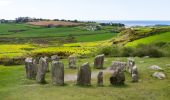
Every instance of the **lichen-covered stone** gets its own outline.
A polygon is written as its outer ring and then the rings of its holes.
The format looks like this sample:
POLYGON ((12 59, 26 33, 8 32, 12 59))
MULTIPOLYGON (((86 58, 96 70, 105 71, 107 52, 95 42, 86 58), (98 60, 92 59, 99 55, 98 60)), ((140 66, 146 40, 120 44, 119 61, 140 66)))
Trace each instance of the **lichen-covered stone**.
POLYGON ((64 85, 64 64, 62 62, 58 61, 52 61, 52 70, 51 68, 52 76, 52 83, 55 85, 64 85))
POLYGON ((75 69, 76 67, 76 57, 72 55, 68 57, 68 67, 71 69, 75 69))
POLYGON ((78 72, 77 80, 77 84, 80 85, 91 85, 91 70, 88 62, 86 63, 84 63, 80 68, 78 72))
POLYGON ((152 74, 152 76, 159 79, 163 79, 166 78, 165 74, 162 72, 156 72, 152 74))
POLYGON ((125 80, 125 78, 124 71, 123 71, 119 69, 118 69, 116 70, 115 70, 110 78, 110 83, 113 85, 123 85, 125 80))
POLYGON ((99 55, 95 57, 94 62, 94 68, 101 69, 103 69, 104 59, 104 54, 100 55, 99 55))
POLYGON ((46 57, 43 58, 46 59, 47 65, 46 73, 47 72, 51 71, 50 70, 49 68, 50 58, 46 56, 46 57))
POLYGON ((52 57, 51 55, 51 60, 54 61, 59 61, 59 56, 57 55, 53 55, 52 57))
POLYGON ((33 63, 33 58, 27 58, 26 57, 25 62, 26 76, 28 79, 35 79, 36 75, 36 67, 33 63))
POLYGON ((97 78, 97 85, 99 86, 103 86, 103 72, 99 72, 97 78))
POLYGON ((132 82, 138 82, 138 76, 139 78, 138 74, 138 71, 136 66, 133 66, 132 71, 132 82))
POLYGON ((127 65, 127 69, 129 73, 132 73, 132 69, 134 65, 135 67, 135 63, 134 59, 130 58, 128 58, 127 65))
POLYGON ((45 58, 40 58, 37 70, 36 81, 39 83, 45 83, 46 81, 45 82, 45 77, 47 69, 47 62, 45 58))
POLYGON ((127 63, 126 62, 114 61, 110 67, 109 68, 110 70, 114 70, 121 69, 123 71, 125 71, 127 63))

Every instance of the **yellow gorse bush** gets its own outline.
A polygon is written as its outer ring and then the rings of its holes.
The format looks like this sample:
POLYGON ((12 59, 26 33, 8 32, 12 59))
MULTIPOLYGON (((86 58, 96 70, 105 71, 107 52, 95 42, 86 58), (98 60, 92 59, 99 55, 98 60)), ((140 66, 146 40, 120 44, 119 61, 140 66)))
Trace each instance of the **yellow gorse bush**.
POLYGON ((4 45, 0 45, 0 58, 8 57, 10 58, 13 57, 22 56, 28 51, 25 49, 35 48, 32 46, 27 44, 23 45, 17 44, 8 44, 4 45))
POLYGON ((23 56, 27 54, 36 54, 40 53, 44 54, 43 53, 47 54, 50 53, 50 54, 55 53, 62 53, 70 55, 72 54, 80 56, 83 55, 89 55, 95 52, 100 48, 104 46, 108 46, 112 44, 111 42, 107 41, 100 41, 98 42, 93 42, 79 43, 75 43, 65 44, 62 46, 45 47, 34 46, 29 44, 23 44, 25 45, 18 44, 14 44, 0 45, 0 58, 8 57, 10 58, 14 57, 23 56))

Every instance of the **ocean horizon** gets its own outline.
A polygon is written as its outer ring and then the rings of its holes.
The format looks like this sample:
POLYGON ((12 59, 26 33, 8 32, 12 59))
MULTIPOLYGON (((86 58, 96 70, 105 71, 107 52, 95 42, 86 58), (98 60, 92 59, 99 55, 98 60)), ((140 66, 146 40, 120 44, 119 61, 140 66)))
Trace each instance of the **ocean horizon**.
POLYGON ((169 20, 167 21, 161 21, 157 20, 153 21, 149 21, 149 20, 146 21, 142 20, 144 21, 138 20, 93 20, 94 22, 103 23, 121 23, 126 25, 127 26, 147 26, 162 25, 170 25, 170 21, 169 20))

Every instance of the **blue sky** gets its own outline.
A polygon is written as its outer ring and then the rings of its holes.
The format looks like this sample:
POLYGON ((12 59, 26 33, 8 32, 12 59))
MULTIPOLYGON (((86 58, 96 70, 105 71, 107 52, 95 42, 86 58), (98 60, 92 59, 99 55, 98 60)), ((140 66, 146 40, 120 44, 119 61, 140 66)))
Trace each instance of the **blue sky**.
POLYGON ((19 16, 27 16, 39 18, 43 18, 56 19, 54 18, 63 19, 70 19, 75 20, 73 19, 84 20, 170 20, 170 0, 0 0, 0 19, 4 18, 7 19, 13 19, 19 16))

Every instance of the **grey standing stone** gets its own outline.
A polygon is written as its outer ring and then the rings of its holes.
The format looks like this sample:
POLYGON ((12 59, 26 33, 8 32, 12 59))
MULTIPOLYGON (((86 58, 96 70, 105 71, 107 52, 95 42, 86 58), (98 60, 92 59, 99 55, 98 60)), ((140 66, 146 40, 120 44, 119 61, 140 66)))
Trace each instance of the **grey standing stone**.
POLYGON ((52 70, 51 68, 52 74, 52 83, 55 85, 64 85, 64 64, 62 62, 58 61, 52 61, 52 70))
POLYGON ((33 63, 33 58, 27 58, 26 57, 25 62, 26 76, 28 79, 35 79, 36 75, 36 67, 33 63))
POLYGON ((99 72, 97 78, 97 85, 99 86, 103 86, 103 72, 99 72))
POLYGON ((80 85, 91 85, 91 69, 88 62, 87 62, 83 64, 80 68, 78 72, 77 80, 77 84, 80 85))
POLYGON ((138 71, 136 66, 133 66, 132 71, 132 82, 138 82, 138 71))
POLYGON ((135 63, 134 59, 130 58, 128 58, 127 65, 127 69, 129 73, 132 73, 132 69, 134 65, 135 67, 135 63))
POLYGON ((33 64, 35 67, 36 75, 38 70, 39 59, 38 58, 34 58, 33 60, 33 64))
POLYGON ((113 85, 123 85, 125 80, 125 76, 124 71, 120 70, 122 69, 118 69, 116 70, 115 70, 110 78, 110 83, 113 85))
POLYGON ((100 55, 99 55, 95 57, 94 62, 94 68, 101 69, 103 69, 104 59, 104 54, 100 55))
POLYGON ((114 70, 121 69, 123 71, 125 71, 127 63, 126 62, 114 61, 110 67, 109 68, 110 70, 114 70))
POLYGON ((76 67, 76 57, 72 55, 68 57, 68 63, 70 64, 68 64, 70 69, 75 69, 76 67))
POLYGON ((51 55, 51 60, 54 61, 59 61, 59 56, 57 55, 53 55, 52 57, 51 55))
POLYGON ((39 83, 45 83, 46 81, 45 82, 45 77, 47 69, 47 62, 45 58, 40 58, 38 66, 37 71, 36 81, 39 83))
POLYGON ((47 57, 43 57, 45 58, 47 63, 47 67, 46 72, 49 72, 51 70, 49 68, 50 58, 46 56, 47 57))

